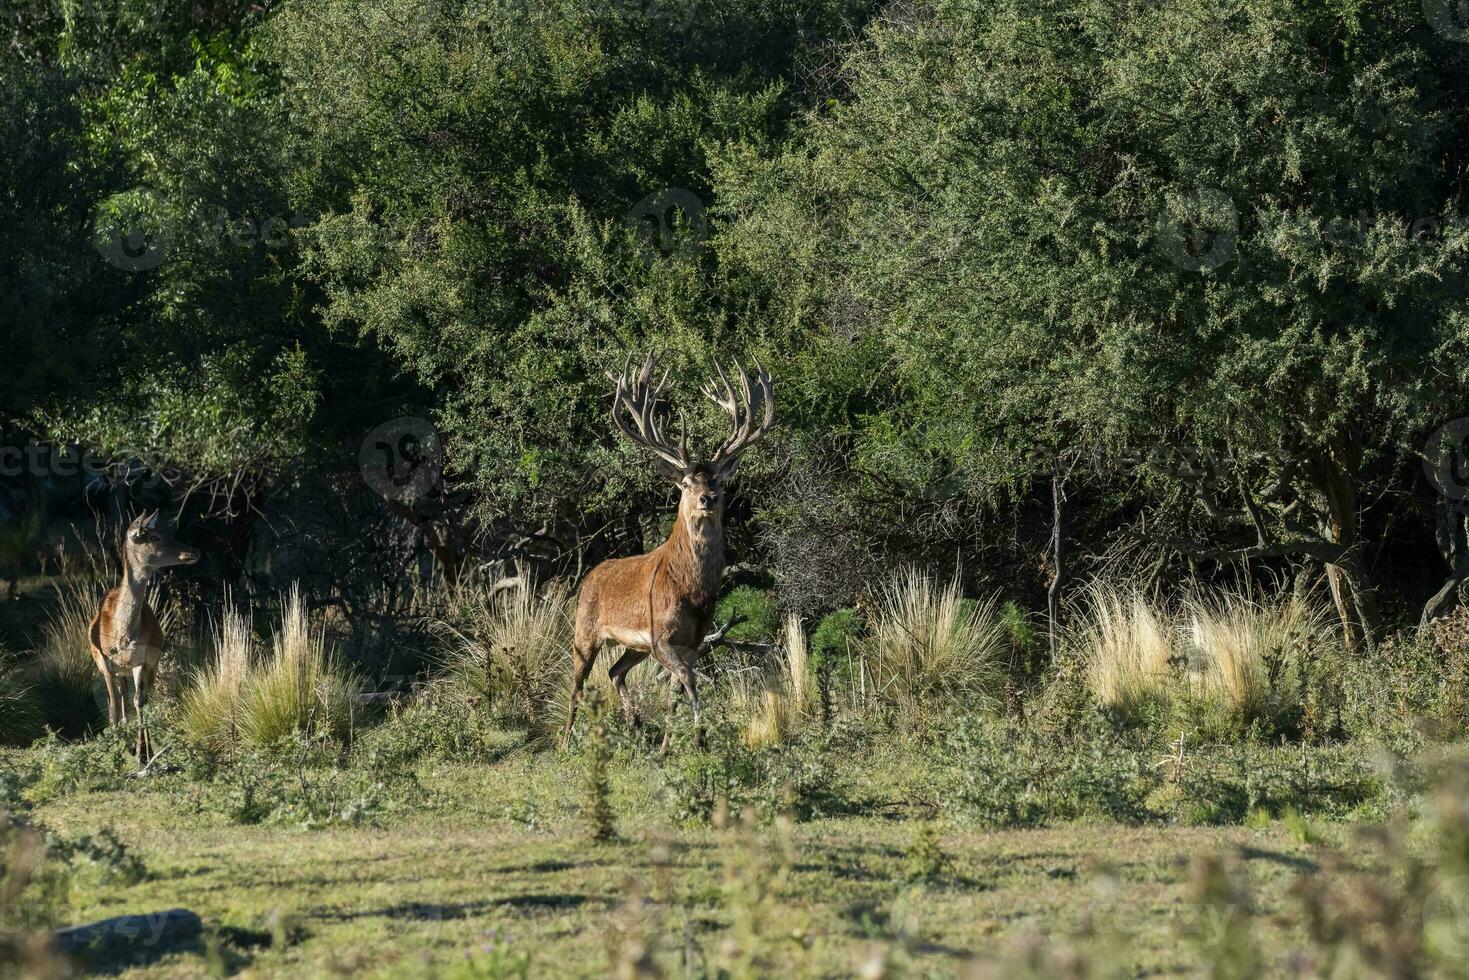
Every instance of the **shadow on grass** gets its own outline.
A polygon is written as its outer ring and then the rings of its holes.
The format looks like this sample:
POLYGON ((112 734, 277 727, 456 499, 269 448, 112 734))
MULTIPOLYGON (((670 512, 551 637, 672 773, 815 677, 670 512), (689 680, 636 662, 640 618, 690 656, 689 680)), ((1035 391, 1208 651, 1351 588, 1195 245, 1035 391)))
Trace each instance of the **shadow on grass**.
POLYGON ((554 894, 525 894, 472 902, 447 904, 441 903, 407 902, 385 907, 355 911, 317 912, 316 917, 337 921, 347 921, 377 917, 415 921, 444 921, 462 919, 500 909, 516 909, 524 911, 547 910, 568 910, 580 907, 591 901, 602 901, 582 894, 564 893, 554 894))

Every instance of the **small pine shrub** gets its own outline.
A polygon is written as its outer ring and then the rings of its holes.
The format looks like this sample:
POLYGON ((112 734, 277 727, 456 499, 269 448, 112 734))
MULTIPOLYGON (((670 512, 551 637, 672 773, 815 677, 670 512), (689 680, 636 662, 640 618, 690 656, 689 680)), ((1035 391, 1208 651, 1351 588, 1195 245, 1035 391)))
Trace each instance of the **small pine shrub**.
POLYGON ((773 595, 750 586, 737 586, 720 599, 716 607, 715 619, 720 622, 727 622, 736 615, 745 617, 745 621, 735 626, 728 634, 729 638, 740 641, 767 642, 776 638, 781 628, 781 621, 777 605, 773 595))
POLYGON ((586 742, 587 769, 584 784, 583 817, 585 821, 588 835, 593 841, 604 842, 616 839, 617 835, 611 796, 609 767, 612 755, 603 715, 606 708, 600 702, 589 706, 591 712, 597 715, 586 742))
POLYGON ((906 877, 912 881, 929 881, 941 876, 947 863, 947 858, 942 849, 939 823, 935 817, 928 816, 913 822, 913 834, 906 856, 906 877))
POLYGON ((835 700, 856 701, 850 694, 855 688, 857 654, 853 651, 862 630, 861 615, 853 608, 844 608, 833 611, 821 619, 810 638, 810 658, 817 687, 823 725, 830 725, 835 700), (842 698, 841 692, 847 692, 848 697, 842 698))
POLYGON ((1033 675, 1041 667, 1044 641, 1031 614, 1012 600, 1008 600, 1000 606, 998 617, 1007 635, 1011 652, 1011 666, 1013 671, 1023 677, 1033 675))

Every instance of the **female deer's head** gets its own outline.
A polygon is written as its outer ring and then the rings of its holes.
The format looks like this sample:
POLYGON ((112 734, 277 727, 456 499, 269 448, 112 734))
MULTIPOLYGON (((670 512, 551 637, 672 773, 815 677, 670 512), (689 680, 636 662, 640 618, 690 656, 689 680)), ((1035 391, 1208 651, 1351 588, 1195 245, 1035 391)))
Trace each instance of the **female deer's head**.
POLYGON ((765 437, 773 426, 775 409, 770 376, 757 362, 755 380, 737 363, 733 382, 718 361, 713 362, 717 376, 705 385, 702 392, 730 416, 731 434, 707 460, 694 462, 688 451, 686 427, 680 421, 680 437, 676 444, 667 438, 662 427, 662 400, 667 386, 667 373, 654 385, 655 360, 651 352, 635 375, 629 362, 620 376, 612 378, 616 386, 612 410, 613 421, 621 432, 635 443, 651 451, 660 472, 680 489, 679 515, 690 525, 722 521, 726 485, 744 452, 765 437))
POLYGON ((151 514, 141 514, 129 525, 124 538, 123 550, 127 565, 146 579, 162 569, 174 566, 195 564, 199 558, 198 552, 179 543, 165 530, 159 527, 159 515, 156 511, 151 514))

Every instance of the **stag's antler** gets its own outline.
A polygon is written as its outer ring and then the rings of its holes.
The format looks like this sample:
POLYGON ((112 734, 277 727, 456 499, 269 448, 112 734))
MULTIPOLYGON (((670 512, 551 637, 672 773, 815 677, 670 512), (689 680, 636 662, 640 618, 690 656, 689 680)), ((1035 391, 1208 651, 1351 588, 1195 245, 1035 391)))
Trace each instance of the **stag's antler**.
POLYGON ((713 363, 718 376, 718 387, 713 379, 702 389, 705 395, 723 409, 731 417, 732 433, 711 458, 711 464, 726 474, 732 471, 745 451, 765 437, 774 425, 775 410, 770 375, 756 360, 756 376, 753 387, 749 374, 737 362, 735 366, 738 391, 717 359, 713 363), (756 418, 763 408, 763 417, 757 426, 756 418))
POLYGON ((621 376, 608 375, 616 386, 612 408, 613 421, 621 432, 635 443, 648 449, 654 454, 665 474, 675 480, 681 479, 691 468, 687 448, 687 434, 681 420, 679 442, 676 448, 659 428, 658 409, 666 387, 667 371, 656 385, 651 383, 656 366, 654 356, 650 351, 637 375, 631 375, 631 360, 626 363, 621 376))

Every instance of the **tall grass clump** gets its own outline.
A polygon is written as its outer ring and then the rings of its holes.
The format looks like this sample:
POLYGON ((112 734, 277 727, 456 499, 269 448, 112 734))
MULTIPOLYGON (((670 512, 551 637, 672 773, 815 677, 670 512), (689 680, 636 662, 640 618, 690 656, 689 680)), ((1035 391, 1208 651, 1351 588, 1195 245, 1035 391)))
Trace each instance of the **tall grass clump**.
POLYGON ((1088 687, 1099 706, 1133 722, 1168 703, 1172 686, 1171 663, 1177 652, 1177 630, 1170 614, 1152 604, 1139 592, 1096 580, 1087 587, 1081 602, 1081 626, 1074 641, 1084 660, 1088 687))
POLYGON ((799 616, 790 613, 783 621, 780 634, 779 661, 776 670, 747 670, 734 673, 731 685, 730 707, 736 717, 743 718, 743 739, 748 747, 757 749, 779 745, 816 715, 818 694, 812 669, 807 637, 799 616))
POLYGON ((0 745, 25 746, 43 734, 44 726, 40 708, 30 684, 25 679, 6 651, 0 647, 0 745))
POLYGON ((352 683, 327 650, 324 627, 312 628, 299 587, 293 587, 287 596, 279 624, 273 634, 270 652, 248 675, 239 726, 245 741, 258 746, 271 746, 298 733, 343 738, 351 732, 355 702, 352 683))
POLYGON ((222 618, 212 627, 209 646, 211 659, 194 673, 182 695, 178 715, 178 725, 185 738, 192 743, 221 753, 238 745, 244 696, 254 658, 255 642, 248 619, 227 594, 222 618))
POLYGON ((105 590, 99 580, 81 576, 65 578, 57 587, 56 601, 37 637, 34 656, 28 667, 29 680, 45 724, 66 737, 81 737, 91 730, 100 729, 106 721, 106 701, 100 673, 92 659, 89 638, 90 623, 99 608, 105 590))
MULTIPOLYGON (((568 686, 572 627, 566 586, 555 582, 541 594, 528 582, 492 595, 469 589, 456 597, 454 618, 437 623, 438 632, 451 640, 440 680, 476 706, 525 723, 534 731, 551 733, 559 716, 556 705, 568 686)), ((607 675, 608 663, 599 663, 592 682, 610 698, 614 696, 607 675)))
POLYGON ((1291 594, 1267 601, 1236 594, 1188 598, 1183 609, 1186 685, 1180 702, 1196 722, 1220 735, 1259 723, 1275 731, 1291 729, 1299 715, 1307 692, 1309 664, 1337 641, 1329 611, 1291 594))
POLYGON ((882 588, 870 634, 861 643, 862 657, 877 699, 892 706, 900 723, 913 730, 926 730, 932 709, 946 710, 951 702, 992 702, 1001 677, 1008 636, 998 617, 995 598, 976 602, 963 599, 958 578, 942 586, 931 576, 911 567, 896 574, 882 588))

